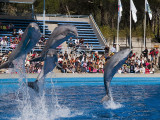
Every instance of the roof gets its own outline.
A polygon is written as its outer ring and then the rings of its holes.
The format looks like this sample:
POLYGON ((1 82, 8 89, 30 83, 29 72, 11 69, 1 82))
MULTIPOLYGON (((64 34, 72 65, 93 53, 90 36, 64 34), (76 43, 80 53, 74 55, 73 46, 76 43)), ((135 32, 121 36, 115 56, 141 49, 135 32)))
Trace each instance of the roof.
POLYGON ((4 2, 15 3, 23 3, 28 4, 32 4, 37 0, 0 0, 0 2, 4 2))

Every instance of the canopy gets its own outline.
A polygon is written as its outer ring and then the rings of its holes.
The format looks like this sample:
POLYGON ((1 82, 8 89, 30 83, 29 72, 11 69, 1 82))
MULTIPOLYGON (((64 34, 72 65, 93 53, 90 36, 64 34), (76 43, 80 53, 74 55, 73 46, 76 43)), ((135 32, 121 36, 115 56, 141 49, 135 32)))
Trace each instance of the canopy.
POLYGON ((23 3, 28 4, 32 4, 37 0, 0 0, 0 2, 4 2, 15 3, 23 3))

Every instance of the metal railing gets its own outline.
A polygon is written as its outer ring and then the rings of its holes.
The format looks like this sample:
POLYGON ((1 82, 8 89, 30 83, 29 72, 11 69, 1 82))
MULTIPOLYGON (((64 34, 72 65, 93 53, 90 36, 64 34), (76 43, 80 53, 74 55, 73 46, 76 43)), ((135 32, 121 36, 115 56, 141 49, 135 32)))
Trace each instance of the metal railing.
MULTIPOLYGON (((57 17, 70 18, 88 18, 90 16, 86 15, 69 15, 55 14, 47 14, 44 16, 49 17, 57 17)), ((37 17, 43 17, 43 14, 36 14, 37 17)))
MULTIPOLYGON (((91 50, 90 46, 88 49, 86 46, 87 45, 81 46, 75 47, 77 46, 71 47, 66 47, 58 46, 56 50, 58 51, 56 52, 60 52, 64 53, 66 50, 67 52, 68 53, 72 51, 76 54, 81 54, 85 52, 89 52, 93 51, 97 52, 95 51, 101 51, 103 54, 104 50, 104 47, 106 46, 97 47, 93 47, 91 50)), ((14 48, 13 50, 11 46, 8 42, 7 46, 0 46, 0 53, 2 54, 7 52, 10 51, 14 50, 14 48)), ((37 45, 30 51, 32 52, 36 51, 39 52, 37 51, 41 52, 43 49, 45 45, 37 45)))
POLYGON ((100 43, 100 44, 104 46, 107 45, 107 42, 100 30, 94 19, 92 15, 89 16, 90 22, 90 23, 94 31, 95 32, 100 43))

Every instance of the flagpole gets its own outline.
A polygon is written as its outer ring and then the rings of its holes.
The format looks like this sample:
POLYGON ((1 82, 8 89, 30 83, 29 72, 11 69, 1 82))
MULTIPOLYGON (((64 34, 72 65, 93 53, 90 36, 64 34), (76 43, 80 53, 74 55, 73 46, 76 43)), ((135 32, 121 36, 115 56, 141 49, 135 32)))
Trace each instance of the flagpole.
POLYGON ((146 0, 145 1, 145 12, 144 25, 144 50, 146 46, 146 0))
POLYGON ((130 51, 131 49, 131 0, 130 1, 130 51))
POLYGON ((117 29, 117 53, 119 50, 119 20, 118 18, 117 29))
MULTIPOLYGON (((119 50, 119 16, 118 14, 117 26, 117 53, 119 50)), ((119 7, 119 9, 120 9, 120 8, 119 7)), ((119 11, 118 10, 118 12, 119 12, 119 11)))
POLYGON ((45 0, 44 1, 43 5, 44 3, 43 14, 43 34, 45 37, 45 0))

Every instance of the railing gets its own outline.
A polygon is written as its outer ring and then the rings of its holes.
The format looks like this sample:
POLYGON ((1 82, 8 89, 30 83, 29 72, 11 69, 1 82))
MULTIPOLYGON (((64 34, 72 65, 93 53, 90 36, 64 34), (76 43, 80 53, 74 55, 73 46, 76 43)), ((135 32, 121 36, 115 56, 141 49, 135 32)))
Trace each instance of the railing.
POLYGON ((38 25, 39 27, 40 25, 40 24, 38 20, 37 21, 37 17, 35 13, 34 15, 34 19, 38 25))
MULTIPOLYGON (((86 46, 85 44, 82 48, 82 46, 76 47, 66 47, 58 46, 56 50, 58 51, 56 52, 60 52, 64 53, 66 50, 68 54, 69 52, 73 51, 73 53, 77 54, 81 54, 85 52, 91 53, 89 52, 94 51, 100 51, 95 49, 97 48, 100 49, 102 49, 101 52, 104 53, 104 47, 106 46, 97 47, 93 47, 91 50, 90 46, 87 50, 86 46)), ((13 50, 8 42, 7 46, 1 46, 0 49, 0 53, 2 54, 7 52, 10 51, 14 50, 14 48, 13 50)), ((42 51, 45 45, 36 45, 31 51, 31 52, 38 51, 42 51)))
MULTIPOLYGON (((90 16, 86 15, 69 15, 55 14, 45 14, 46 17, 57 17, 70 18, 88 18, 90 16)), ((41 17, 43 17, 43 14, 36 14, 36 16, 41 17)))
POLYGON ((32 19, 32 13, 26 13, 28 14, 21 13, 19 12, 15 14, 17 15, 10 15, 6 13, 2 12, 0 12, 0 17, 4 19, 32 19))
POLYGON ((103 45, 103 46, 107 45, 107 42, 100 30, 94 19, 92 15, 89 16, 90 22, 90 23, 94 31, 95 32, 98 39, 101 45, 103 45))

